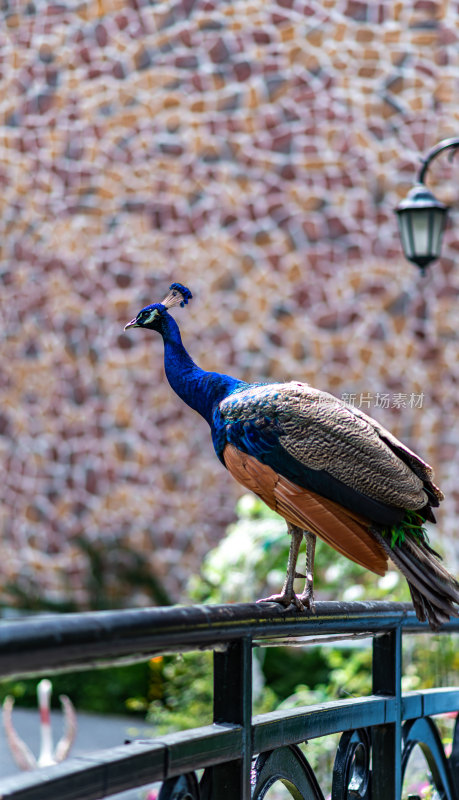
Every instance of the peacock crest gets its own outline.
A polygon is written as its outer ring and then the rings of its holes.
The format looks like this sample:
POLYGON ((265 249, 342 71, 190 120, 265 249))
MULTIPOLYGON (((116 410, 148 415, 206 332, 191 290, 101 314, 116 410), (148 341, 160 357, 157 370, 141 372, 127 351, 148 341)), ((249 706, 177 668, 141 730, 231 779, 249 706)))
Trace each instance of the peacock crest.
POLYGON ((191 291, 186 287, 179 283, 172 283, 169 288, 169 293, 164 299, 161 304, 167 309, 171 308, 177 305, 184 307, 192 297, 191 291))

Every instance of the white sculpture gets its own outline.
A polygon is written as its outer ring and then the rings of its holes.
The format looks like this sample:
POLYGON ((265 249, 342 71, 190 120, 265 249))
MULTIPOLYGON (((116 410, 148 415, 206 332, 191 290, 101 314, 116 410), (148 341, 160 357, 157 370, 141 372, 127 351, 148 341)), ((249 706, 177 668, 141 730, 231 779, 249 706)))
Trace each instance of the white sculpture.
POLYGON ((14 704, 14 699, 10 696, 6 697, 3 704, 3 722, 7 740, 16 764, 23 770, 30 770, 50 766, 61 762, 68 756, 76 735, 76 714, 73 704, 65 694, 59 697, 64 714, 65 724, 65 730, 55 749, 53 747, 52 733, 50 719, 50 700, 52 692, 52 683, 47 679, 42 679, 37 686, 37 693, 40 716, 40 751, 37 759, 28 746, 20 737, 14 728, 12 721, 12 711, 14 704))

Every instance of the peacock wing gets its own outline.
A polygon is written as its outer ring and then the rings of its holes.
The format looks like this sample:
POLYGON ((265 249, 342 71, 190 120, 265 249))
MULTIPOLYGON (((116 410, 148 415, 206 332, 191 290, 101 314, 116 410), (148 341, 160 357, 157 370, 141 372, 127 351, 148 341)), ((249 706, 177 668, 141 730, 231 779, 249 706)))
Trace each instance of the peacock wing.
POLYGON ((383 548, 369 532, 368 520, 313 492, 299 486, 275 472, 271 467, 261 462, 256 458, 229 444, 224 449, 224 461, 228 470, 238 482, 255 493, 271 508, 276 511, 289 522, 314 533, 336 550, 360 565, 380 575, 384 575, 387 569, 387 556, 383 548))
POLYGON ((422 509, 428 501, 422 480, 382 437, 378 429, 366 415, 356 414, 345 403, 331 395, 302 383, 289 383, 252 386, 227 396, 220 404, 219 409, 225 424, 227 441, 255 456, 271 466, 280 474, 300 485, 324 495, 330 499, 347 506, 345 487, 356 495, 350 507, 377 521, 380 517, 369 512, 364 503, 365 497, 391 509, 422 509))
POLYGON ((444 500, 444 493, 433 483, 434 473, 432 467, 403 443, 399 440, 388 430, 377 421, 367 415, 360 409, 355 407, 351 407, 352 412, 359 418, 364 420, 372 426, 379 436, 397 456, 405 462, 423 481, 428 486, 424 486, 425 489, 430 489, 433 496, 431 499, 433 505, 438 506, 440 501, 444 500))

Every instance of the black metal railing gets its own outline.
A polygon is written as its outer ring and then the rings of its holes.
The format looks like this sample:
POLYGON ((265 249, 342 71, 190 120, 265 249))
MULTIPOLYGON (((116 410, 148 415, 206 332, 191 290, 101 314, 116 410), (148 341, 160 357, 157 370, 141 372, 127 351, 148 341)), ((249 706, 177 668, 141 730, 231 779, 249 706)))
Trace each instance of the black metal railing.
MULTIPOLYGON (((412 749, 419 744, 427 760, 438 795, 443 800, 459 800, 459 726, 456 722, 451 754, 447 757, 432 716, 459 710, 459 687, 401 693, 402 637, 404 633, 429 632, 427 626, 418 622, 410 606, 392 603, 317 603, 315 615, 282 610, 277 604, 246 604, 160 608, 47 616, 0 624, 0 677, 33 675, 145 659, 154 655, 200 649, 214 650, 214 724, 144 741, 138 741, 75 758, 49 768, 0 781, 1 800, 93 800, 161 780, 160 800, 261 800, 273 784, 280 780, 296 800, 323 800, 323 794, 299 744, 333 733, 342 733, 333 771, 332 800, 400 800, 403 775, 412 749), (370 635, 373 640, 373 691, 368 696, 252 716, 252 649, 258 645, 320 642, 335 637, 345 638, 370 635)), ((459 619, 443 627, 444 632, 459 632, 459 619)))

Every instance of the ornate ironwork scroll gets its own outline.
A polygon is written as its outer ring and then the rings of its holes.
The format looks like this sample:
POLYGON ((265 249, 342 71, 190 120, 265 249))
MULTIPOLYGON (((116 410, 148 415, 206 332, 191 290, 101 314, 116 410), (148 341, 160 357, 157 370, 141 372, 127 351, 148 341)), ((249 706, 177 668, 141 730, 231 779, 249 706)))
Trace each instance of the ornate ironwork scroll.
POLYGON ((459 713, 457 713, 452 743, 452 748, 449 762, 457 797, 459 797, 459 713))
POLYGON ((370 761, 371 743, 369 735, 365 728, 352 731, 345 731, 341 737, 335 759, 333 773, 332 800, 346 800, 351 797, 357 800, 365 800, 369 797, 370 777, 370 761))
POLYGON ((266 753, 262 753, 256 760, 252 774, 252 800, 263 800, 271 786, 279 781, 287 788, 294 800, 325 800, 312 770, 301 750, 295 745, 289 746, 281 747, 266 753))
POLYGON ((430 770, 434 786, 445 800, 457 800, 457 797, 450 768, 437 727, 429 717, 407 721, 402 728, 402 733, 404 745, 402 756, 402 775, 404 775, 408 761, 413 750, 417 744, 421 748, 430 770))
POLYGON ((157 800, 200 800, 200 794, 195 772, 191 772, 175 778, 169 778, 163 783, 157 800))

